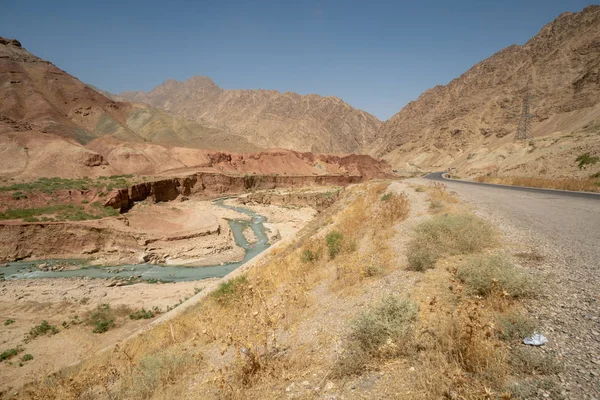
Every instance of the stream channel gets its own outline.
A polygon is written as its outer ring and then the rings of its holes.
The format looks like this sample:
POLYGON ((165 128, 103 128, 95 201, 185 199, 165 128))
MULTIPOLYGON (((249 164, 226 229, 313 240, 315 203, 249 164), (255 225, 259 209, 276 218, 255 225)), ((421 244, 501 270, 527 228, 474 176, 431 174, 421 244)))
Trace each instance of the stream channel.
POLYGON ((230 206, 224 204, 225 199, 214 200, 215 205, 242 213, 251 217, 251 221, 237 220, 227 220, 233 233, 236 244, 245 249, 245 255, 243 261, 219 265, 199 267, 179 266, 166 266, 150 264, 134 264, 105 267, 95 266, 88 266, 86 260, 44 260, 9 262, 7 267, 0 269, 6 280, 37 278, 62 278, 75 277, 108 278, 118 277, 124 279, 137 276, 144 280, 154 280, 166 282, 191 281, 224 276, 256 256, 269 247, 268 238, 264 231, 263 223, 267 219, 246 208, 230 206), (42 271, 37 268, 41 263, 50 266, 57 264, 69 264, 81 267, 76 269, 60 271, 42 271), (255 232, 258 242, 249 246, 242 232, 249 226, 255 232))

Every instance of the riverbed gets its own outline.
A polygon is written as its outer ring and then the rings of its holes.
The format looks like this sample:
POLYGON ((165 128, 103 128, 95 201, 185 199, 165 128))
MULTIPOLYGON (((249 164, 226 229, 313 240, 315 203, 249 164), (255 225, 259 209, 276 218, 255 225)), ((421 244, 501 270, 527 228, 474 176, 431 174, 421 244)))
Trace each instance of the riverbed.
POLYGON ((6 280, 45 278, 72 278, 76 277, 132 279, 148 281, 175 282, 192 281, 210 278, 221 278, 259 254, 270 246, 268 237, 263 224, 268 219, 245 207, 224 204, 226 199, 220 199, 213 202, 217 206, 250 216, 250 221, 238 219, 229 219, 228 224, 233 234, 236 245, 244 249, 245 253, 242 261, 209 266, 195 267, 172 265, 159 265, 144 263, 102 267, 98 266, 89 266, 86 261, 78 260, 44 260, 9 262, 6 267, 0 269, 6 280), (244 229, 251 229, 258 240, 250 245, 243 233, 244 229))

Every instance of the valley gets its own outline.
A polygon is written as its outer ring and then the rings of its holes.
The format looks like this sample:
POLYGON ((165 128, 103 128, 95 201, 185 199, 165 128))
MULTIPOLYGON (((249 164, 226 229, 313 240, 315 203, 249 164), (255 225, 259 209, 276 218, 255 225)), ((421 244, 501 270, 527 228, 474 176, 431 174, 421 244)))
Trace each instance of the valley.
MULTIPOLYGON (((215 58, 233 25, 248 23, 250 11, 210 32, 210 52, 193 48, 194 36, 174 41, 184 24, 168 33, 157 23, 146 47, 114 46, 106 57, 114 71, 128 70, 134 62, 139 76, 122 78, 112 71, 115 93, 83 82, 107 61, 80 58, 88 46, 103 47, 93 30, 81 33, 89 42, 77 49, 54 44, 38 54, 56 54, 56 65, 28 51, 19 40, 0 37, 0 372, 0 398, 5 399, 430 399, 597 399, 600 395, 598 266, 600 175, 600 6, 562 13, 527 40, 500 50, 444 85, 434 85, 385 121, 332 95, 261 89, 279 80, 294 83, 294 72, 320 82, 323 93, 336 87, 375 109, 380 101, 369 96, 371 79, 347 79, 346 67, 375 71, 383 76, 401 65, 377 65, 396 55, 396 47, 419 36, 367 45, 371 32, 356 42, 346 30, 307 42, 293 54, 247 44, 233 62, 221 64, 215 58), (304 69, 305 55, 322 45, 319 68, 304 69), (81 61, 78 77, 58 67, 81 61), (353 51, 336 60, 343 39, 353 51), (294 58, 298 65, 288 71, 278 63, 294 58), (155 63, 165 76, 149 78, 155 63), (532 343, 539 333, 547 342, 532 343)), ((270 39, 258 43, 286 43, 288 33, 309 37, 322 21, 319 10, 311 10, 311 22, 273 35, 270 24, 260 25, 270 39)), ((430 71, 421 65, 410 76, 393 75, 394 82, 416 82, 430 71)), ((391 82, 378 82, 379 91, 400 100, 391 82)), ((409 65, 419 52, 405 50, 395 62, 409 65)), ((142 33, 147 22, 136 11, 132 27, 142 33)), ((123 24, 120 9, 107 26, 123 24)), ((336 18, 348 19, 342 10, 336 10, 336 18)), ((177 6, 161 7, 166 15, 177 6)))

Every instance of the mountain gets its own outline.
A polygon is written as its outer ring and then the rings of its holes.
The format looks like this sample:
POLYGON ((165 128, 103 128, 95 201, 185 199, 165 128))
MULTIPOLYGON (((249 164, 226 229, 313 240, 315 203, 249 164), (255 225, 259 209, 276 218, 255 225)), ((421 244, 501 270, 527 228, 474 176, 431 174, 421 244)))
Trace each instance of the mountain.
POLYGON ((314 94, 304 96, 290 92, 283 93, 273 90, 225 90, 216 85, 210 78, 197 76, 181 82, 171 79, 149 92, 127 92, 119 94, 120 99, 138 103, 144 103, 176 115, 240 135, 257 146, 271 148, 285 148, 300 151, 339 153, 359 152, 373 141, 381 123, 376 117, 363 111, 355 109, 337 97, 325 97, 314 94))
POLYGON ((488 173, 569 175, 586 173, 576 167, 575 158, 588 150, 600 155, 600 34, 600 6, 591 6, 578 13, 565 13, 547 25, 534 37, 522 46, 514 45, 504 49, 476 65, 446 86, 437 86, 425 92, 382 125, 370 153, 379 156, 383 156, 399 169, 416 168, 433 170, 454 167, 468 174, 488 173), (514 142, 523 100, 529 85, 532 118, 530 134, 534 141, 514 142))
POLYGON ((244 138, 196 123, 172 116, 147 106, 114 101, 50 63, 28 52, 17 40, 0 38, 0 133, 29 131, 52 134, 84 145, 94 140, 108 135, 124 141, 161 144, 165 145, 238 151, 255 151, 261 149, 246 142, 244 138))
MULTIPOLYGON (((17 40, 0 38, 0 156, 0 180, 26 181, 42 177, 56 177, 69 178, 123 174, 179 176, 195 172, 207 172, 236 175, 309 176, 314 182, 324 175, 337 175, 349 181, 388 175, 389 165, 365 155, 317 155, 286 150, 262 151, 261 147, 250 143, 242 136, 172 115, 146 105, 117 101, 104 95, 97 89, 85 84, 52 64, 28 52, 17 40)), ((216 86, 209 81, 196 80, 196 86, 205 86, 207 91, 214 91, 216 86)))

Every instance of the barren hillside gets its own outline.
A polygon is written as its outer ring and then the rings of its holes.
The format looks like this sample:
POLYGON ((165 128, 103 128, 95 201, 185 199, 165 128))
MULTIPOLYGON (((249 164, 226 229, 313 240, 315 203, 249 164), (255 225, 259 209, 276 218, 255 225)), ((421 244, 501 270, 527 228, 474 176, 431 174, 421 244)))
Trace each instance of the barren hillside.
POLYGON ((575 159, 584 152, 600 153, 599 128, 600 110, 600 6, 591 6, 578 13, 565 13, 547 25, 523 46, 514 45, 504 49, 478 64, 446 86, 437 86, 427 91, 383 124, 372 150, 373 155, 384 156, 399 168, 439 169, 456 166, 464 173, 539 174, 572 176, 586 174, 590 171, 579 171, 575 159), (524 94, 529 81, 533 117, 531 133, 534 139, 544 137, 539 146, 533 143, 515 144, 514 139, 524 94))
POLYGON ((381 123, 376 117, 363 111, 355 109, 335 96, 324 97, 314 94, 304 96, 291 92, 282 93, 272 90, 223 90, 207 77, 196 76, 182 83, 171 79, 149 92, 125 92, 118 96, 128 101, 145 103, 182 117, 241 135, 255 145, 267 148, 279 147, 302 151, 340 153, 359 152, 372 142, 381 123))
POLYGON ((0 38, 0 134, 14 134, 14 132, 45 133, 56 135, 69 141, 84 145, 97 138, 109 135, 124 141, 143 143, 156 143, 165 145, 240 151, 250 151, 260 149, 246 142, 243 138, 201 125, 197 123, 176 118, 158 110, 145 106, 113 101, 49 62, 41 59, 30 53, 16 40, 0 38))

